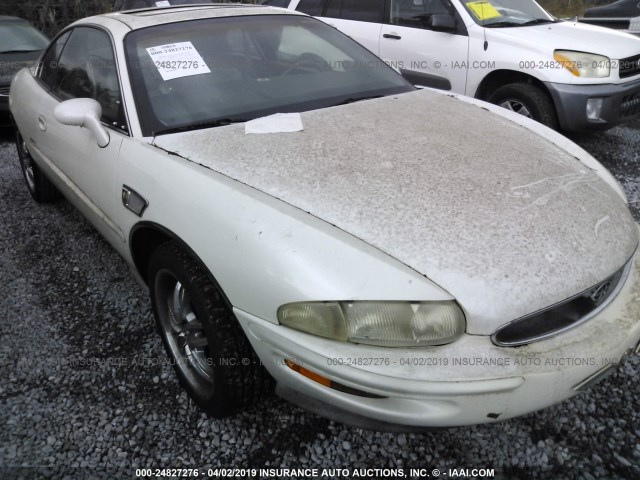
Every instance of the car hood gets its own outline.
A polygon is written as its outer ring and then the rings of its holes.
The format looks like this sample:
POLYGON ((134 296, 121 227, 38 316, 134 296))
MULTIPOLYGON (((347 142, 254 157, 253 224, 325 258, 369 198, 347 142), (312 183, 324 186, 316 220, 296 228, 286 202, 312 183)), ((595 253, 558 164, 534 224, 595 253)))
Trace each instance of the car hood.
POLYGON ((32 66, 40 56, 41 51, 34 51, 32 52, 16 53, 0 54, 0 85, 4 86, 9 85, 17 72, 23 68, 32 66))
POLYGON ((564 21, 557 23, 524 27, 502 28, 486 28, 489 43, 493 40, 500 39, 510 45, 525 45, 547 54, 552 60, 554 50, 571 50, 607 56, 612 59, 621 59, 640 54, 640 39, 630 34, 603 27, 568 21, 564 21))
POLYGON ((611 275, 628 261, 638 244, 638 230, 624 201, 599 175, 562 149, 523 126, 456 98, 426 90, 303 113, 303 132, 246 135, 244 124, 156 137, 155 145, 291 204, 363 240, 429 278, 457 298, 466 313, 468 333, 489 334, 500 325, 580 293, 611 275))

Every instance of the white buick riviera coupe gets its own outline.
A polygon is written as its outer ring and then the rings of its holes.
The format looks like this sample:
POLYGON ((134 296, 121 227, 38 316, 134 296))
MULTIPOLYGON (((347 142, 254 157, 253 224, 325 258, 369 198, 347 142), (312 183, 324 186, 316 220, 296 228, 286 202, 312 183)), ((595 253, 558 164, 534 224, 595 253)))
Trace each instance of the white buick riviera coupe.
POLYGON ((84 214, 128 262, 140 281, 148 287, 159 332, 182 385, 199 405, 216 418, 233 414, 275 390, 286 399, 340 421, 382 429, 461 425, 500 420, 552 405, 589 387, 613 369, 624 356, 637 350, 640 337, 640 276, 639 233, 618 183, 595 159, 557 133, 523 116, 476 100, 415 88, 363 47, 330 26, 304 14, 266 6, 203 5, 137 10, 82 19, 62 31, 45 51, 37 67, 21 70, 10 87, 10 106, 17 128, 17 147, 27 186, 36 202, 53 201, 61 192, 84 214))

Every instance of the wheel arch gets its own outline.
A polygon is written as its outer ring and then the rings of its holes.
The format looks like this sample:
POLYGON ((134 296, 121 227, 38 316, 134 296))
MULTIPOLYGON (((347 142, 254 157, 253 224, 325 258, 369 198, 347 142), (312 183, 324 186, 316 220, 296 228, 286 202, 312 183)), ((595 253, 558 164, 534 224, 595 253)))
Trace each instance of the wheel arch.
POLYGON ((486 75, 480 83, 474 97, 480 100, 487 101, 494 91, 503 86, 514 83, 526 83, 534 85, 543 90, 549 97, 554 104, 553 99, 548 89, 544 83, 534 76, 519 71, 504 69, 493 71, 486 75))
POLYGON ((160 245, 167 242, 173 242, 180 246, 187 254, 191 256, 205 273, 215 286, 229 309, 233 309, 233 306, 220 284, 205 263, 195 251, 178 235, 166 227, 157 223, 149 221, 141 221, 132 228, 129 235, 130 252, 136 271, 147 287, 149 287, 148 275, 149 261, 154 250, 160 245))

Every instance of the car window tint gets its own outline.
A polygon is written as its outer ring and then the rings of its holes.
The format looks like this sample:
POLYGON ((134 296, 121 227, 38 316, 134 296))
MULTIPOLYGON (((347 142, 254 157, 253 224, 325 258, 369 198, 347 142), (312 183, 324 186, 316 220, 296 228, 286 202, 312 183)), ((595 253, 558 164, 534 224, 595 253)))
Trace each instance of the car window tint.
POLYGON ((296 10, 313 16, 321 16, 323 12, 323 8, 326 0, 300 0, 296 10))
POLYGON ((62 49, 70 35, 70 30, 56 39, 50 46, 44 55, 38 69, 38 76, 41 82, 46 85, 49 89, 53 87, 55 81, 58 62, 62 49))
POLYGON ((267 0, 263 2, 263 5, 265 5, 285 8, 289 6, 290 0, 267 0))
POLYGON ((125 129, 124 112, 122 106, 117 68, 110 39, 106 33, 94 28, 79 27, 75 29, 63 49, 56 72, 56 77, 52 92, 62 100, 74 98, 91 98, 97 100, 102 107, 102 121, 117 128, 125 129))
POLYGON ((125 2, 125 7, 123 8, 127 10, 131 9, 135 9, 146 8, 154 5, 150 5, 150 2, 149 2, 145 0, 139 0, 135 1, 131 1, 125 2))
POLYGON ((369 51, 328 25, 310 17, 295 15, 257 15, 206 19, 150 27, 132 32, 125 39, 129 72, 144 136, 177 128, 194 129, 209 122, 221 119, 239 121, 280 113, 308 111, 335 105, 357 98, 388 95, 412 90, 411 86, 400 76, 369 51), (152 51, 170 52, 176 46, 190 51, 191 59, 173 67, 164 54, 154 58, 152 51))
POLYGON ((384 9, 384 0, 330 0, 325 15, 326 17, 339 18, 349 20, 378 23, 382 22, 384 9))
POLYGON ((404 26, 418 28, 425 28, 430 16, 434 14, 445 14, 449 13, 447 7, 439 0, 391 0, 390 7, 390 16, 389 23, 404 26))

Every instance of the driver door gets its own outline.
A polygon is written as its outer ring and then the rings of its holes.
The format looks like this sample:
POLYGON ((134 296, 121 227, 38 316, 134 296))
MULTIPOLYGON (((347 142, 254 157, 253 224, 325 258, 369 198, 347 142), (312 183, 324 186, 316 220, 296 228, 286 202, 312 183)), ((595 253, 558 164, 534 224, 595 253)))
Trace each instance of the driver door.
POLYGON ((48 95, 44 95, 35 107, 37 123, 37 147, 45 161, 55 170, 62 181, 66 196, 82 211, 108 240, 115 244, 126 241, 123 232, 114 222, 116 212, 122 208, 120 186, 115 184, 117 160, 122 142, 128 137, 117 69, 110 37, 107 33, 97 28, 87 27, 78 27, 72 30, 57 61, 52 61, 44 65, 40 73, 41 81, 46 78, 49 85, 48 95), (85 128, 63 125, 54 118, 54 110, 61 102, 75 98, 91 98, 99 102, 103 110, 101 120, 110 137, 109 144, 103 148, 99 147, 93 134, 85 128))

